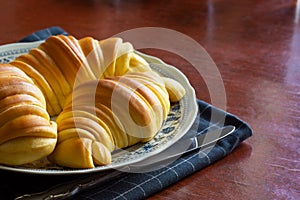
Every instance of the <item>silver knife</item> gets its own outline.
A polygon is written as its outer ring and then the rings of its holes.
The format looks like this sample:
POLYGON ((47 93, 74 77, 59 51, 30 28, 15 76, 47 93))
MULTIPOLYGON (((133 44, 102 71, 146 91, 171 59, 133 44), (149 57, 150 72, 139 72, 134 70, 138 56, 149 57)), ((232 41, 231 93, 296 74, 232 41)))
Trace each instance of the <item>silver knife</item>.
POLYGON ((177 142, 165 150, 160 153, 139 162, 130 165, 125 168, 120 169, 127 172, 136 173, 143 173, 153 171, 166 166, 178 159, 181 155, 197 150, 206 149, 204 148, 212 147, 219 141, 234 132, 236 126, 228 125, 223 127, 213 126, 208 127, 208 128, 203 130, 195 135, 194 137, 186 139, 182 139, 177 142))
POLYGON ((123 171, 133 173, 137 172, 139 173, 157 169, 157 167, 163 167, 174 161, 181 156, 190 152, 205 148, 210 147, 214 145, 219 141, 234 132, 235 128, 234 126, 228 125, 229 126, 219 127, 215 126, 209 127, 196 134, 196 136, 191 138, 185 139, 180 140, 170 147, 159 154, 146 159, 137 163, 115 170, 111 170, 104 173, 93 174, 92 176, 87 176, 86 178, 82 178, 65 183, 57 185, 47 190, 38 193, 26 194, 15 198, 15 200, 26 200, 24 199, 33 200, 59 200, 69 198, 85 190, 105 183, 110 180, 114 178, 125 176, 127 174, 123 171))

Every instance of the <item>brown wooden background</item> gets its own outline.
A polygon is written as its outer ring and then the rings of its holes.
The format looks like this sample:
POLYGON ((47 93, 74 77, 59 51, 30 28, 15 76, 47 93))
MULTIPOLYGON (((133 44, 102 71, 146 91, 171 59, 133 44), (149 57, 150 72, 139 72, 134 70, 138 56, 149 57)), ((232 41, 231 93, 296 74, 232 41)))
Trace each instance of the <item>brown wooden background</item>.
MULTIPOLYGON (((203 46, 215 62, 221 74, 225 86, 227 101, 227 111, 238 116, 253 128, 255 135, 243 143, 229 156, 155 195, 152 199, 299 199, 300 193, 300 138, 300 15, 297 9, 295 0, 185 0, 42 0, 28 0, 24 1, 10 0, 0 0, 0 44, 12 43, 37 30, 52 26, 59 26, 69 33, 78 38, 89 36, 99 39, 103 39, 127 30, 143 27, 158 27, 167 28, 184 34, 193 39, 203 46)), ((196 91, 198 98, 210 102, 210 96, 204 80, 188 61, 172 53, 155 49, 144 49, 143 51, 161 58, 166 62, 178 67, 189 79, 196 91)))

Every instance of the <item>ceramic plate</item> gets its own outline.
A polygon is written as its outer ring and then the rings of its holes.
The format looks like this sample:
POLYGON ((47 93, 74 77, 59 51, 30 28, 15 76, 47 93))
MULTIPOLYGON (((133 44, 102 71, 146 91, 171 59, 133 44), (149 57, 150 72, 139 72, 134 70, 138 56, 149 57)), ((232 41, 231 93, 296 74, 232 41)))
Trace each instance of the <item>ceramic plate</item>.
MULTIPOLYGON (((186 76, 176 68, 165 63, 161 60, 155 57, 147 55, 137 52, 149 62, 152 69, 163 75, 163 76, 170 77, 180 82, 186 88, 186 95, 179 103, 172 104, 170 113, 160 130, 152 140, 146 143, 140 143, 124 150, 113 153, 112 163, 109 165, 96 167, 92 169, 69 169, 53 166, 45 160, 42 160, 33 164, 15 167, 0 165, 0 169, 15 171, 26 173, 43 174, 52 174, 56 175, 61 174, 69 174, 88 173, 101 171, 118 168, 138 162, 155 155, 166 149, 180 139, 189 129, 192 125, 196 117, 198 109, 195 93, 186 76)), ((30 49, 38 46, 42 42, 34 42, 32 43, 17 43, 0 46, 0 63, 7 63, 14 59, 21 54, 27 53, 30 49)))

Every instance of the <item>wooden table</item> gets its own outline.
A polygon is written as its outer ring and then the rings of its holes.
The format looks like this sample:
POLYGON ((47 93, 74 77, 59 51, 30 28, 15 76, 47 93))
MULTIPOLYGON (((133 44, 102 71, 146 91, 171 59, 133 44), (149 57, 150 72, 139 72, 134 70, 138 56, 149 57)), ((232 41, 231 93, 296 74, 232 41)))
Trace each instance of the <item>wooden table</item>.
MULTIPOLYGON (((202 1, 184 0, 154 0, 150 1, 142 0, 44 0, 8 1, 0 0, 0 16, 2 20, 0 28, 0 44, 12 43, 37 30, 52 26, 59 26, 77 38, 88 36, 103 39, 125 31, 143 27, 156 27, 165 28, 184 35, 204 47, 216 64, 221 75, 226 93, 226 107, 227 111, 239 117, 251 126, 255 134, 224 159, 200 171, 157 194, 149 199, 300 199, 300 144, 300 37, 300 7, 295 0, 246 0, 240 1, 226 0, 208 0, 202 1)), ((148 48, 143 51, 161 58, 166 62, 178 67, 189 79, 196 91, 197 97, 210 103, 212 101, 209 90, 203 78, 189 61, 176 54, 161 50, 148 48)), ((192 50, 187 48, 183 52, 188 53, 192 50)), ((174 40, 175 45, 179 41, 174 40)))

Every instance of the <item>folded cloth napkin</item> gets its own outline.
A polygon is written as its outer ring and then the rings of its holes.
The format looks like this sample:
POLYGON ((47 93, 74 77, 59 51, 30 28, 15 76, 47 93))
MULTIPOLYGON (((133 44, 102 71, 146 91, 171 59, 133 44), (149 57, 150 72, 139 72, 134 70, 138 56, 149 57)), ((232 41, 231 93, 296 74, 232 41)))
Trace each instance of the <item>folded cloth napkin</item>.
POLYGON ((66 32, 61 28, 57 26, 53 26, 45 29, 39 30, 27 36, 20 40, 18 41, 21 42, 32 42, 37 41, 44 40, 53 35, 60 35, 60 34, 64 35, 68 35, 68 33, 66 32))
MULTIPOLYGON (((87 199, 91 200, 102 199, 143 199, 152 195, 196 172, 223 158, 230 153, 242 142, 253 134, 253 132, 249 125, 237 117, 213 106, 201 100, 197 100, 199 110, 199 114, 190 131, 187 133, 202 130, 213 124, 220 126, 219 121, 215 120, 212 121, 212 114, 225 117, 224 125, 234 125, 236 129, 233 134, 226 137, 220 141, 208 151, 198 150, 184 155, 175 161, 162 168, 153 171, 142 173, 134 173, 122 172, 120 176, 114 178, 109 180, 104 184, 94 185, 80 193, 76 194, 72 199, 87 199)), ((0 199, 10 199, 23 194, 42 191, 57 184, 63 184, 75 180, 88 177, 92 177, 96 174, 73 175, 63 176, 54 175, 49 176, 32 174, 26 174, 15 172, 0 170, 1 180, 12 180, 0 185, 0 199), (27 184, 30 179, 31 184, 27 184)), ((68 35, 65 31, 58 27, 53 27, 38 31, 27 37, 21 40, 22 42, 29 41, 43 40, 52 35, 63 34, 68 35)))

